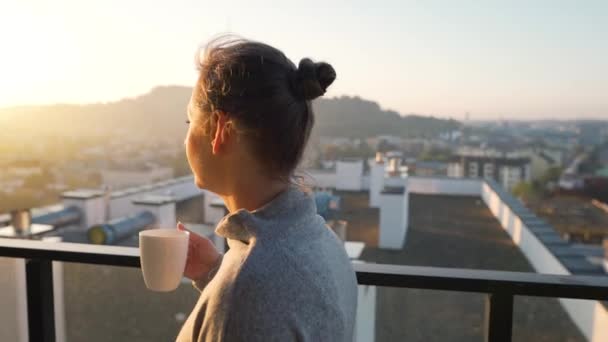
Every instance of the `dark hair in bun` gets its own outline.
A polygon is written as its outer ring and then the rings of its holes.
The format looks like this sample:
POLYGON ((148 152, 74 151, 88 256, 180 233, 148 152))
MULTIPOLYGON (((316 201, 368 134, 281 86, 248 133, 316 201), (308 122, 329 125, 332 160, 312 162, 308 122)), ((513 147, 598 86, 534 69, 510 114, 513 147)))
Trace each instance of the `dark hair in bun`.
POLYGON ((332 66, 325 62, 315 63, 310 58, 305 58, 300 61, 297 71, 296 81, 297 87, 297 93, 305 100, 312 100, 320 96, 324 95, 328 87, 332 84, 336 77, 336 73, 332 66))
POLYGON ((310 101, 323 95, 336 78, 336 72, 330 64, 322 62, 316 63, 308 58, 302 59, 297 67, 279 50, 266 44, 247 40, 232 36, 224 36, 210 42, 198 57, 199 78, 193 98, 206 121, 205 125, 209 132, 214 132, 212 115, 219 111, 226 113, 234 120, 240 132, 249 138, 254 152, 268 167, 270 172, 281 177, 290 177, 300 160, 314 124, 314 115, 310 101))

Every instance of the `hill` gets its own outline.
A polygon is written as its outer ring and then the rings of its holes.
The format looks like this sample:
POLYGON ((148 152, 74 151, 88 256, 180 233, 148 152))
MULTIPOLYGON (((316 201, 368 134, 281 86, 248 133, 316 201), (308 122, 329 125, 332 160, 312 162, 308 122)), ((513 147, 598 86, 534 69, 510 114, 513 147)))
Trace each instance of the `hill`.
MULTIPOLYGON (((93 134, 102 134, 127 130, 135 134, 161 134, 167 136, 177 136, 185 133, 186 108, 192 88, 177 86, 164 86, 155 88, 143 95, 114 102, 79 105, 68 105, 26 106, 0 109, 0 117, 3 128, 9 131, 20 131, 30 135, 62 135, 79 136, 93 134)), ((398 112, 383 109, 375 102, 362 99, 358 97, 341 97, 337 98, 318 99, 314 104, 316 119, 314 136, 370 137, 380 134, 388 134, 406 137, 432 136, 444 131, 457 128, 460 124, 456 121, 416 115, 401 116, 398 112)))
POLYGON ((316 118, 316 134, 323 136, 339 136, 363 138, 384 134, 394 135, 404 137, 431 137, 448 130, 453 130, 460 127, 460 123, 454 120, 449 120, 417 115, 409 115, 403 116, 394 111, 381 109, 378 103, 356 97, 338 97, 340 98, 320 99, 314 103, 316 118))

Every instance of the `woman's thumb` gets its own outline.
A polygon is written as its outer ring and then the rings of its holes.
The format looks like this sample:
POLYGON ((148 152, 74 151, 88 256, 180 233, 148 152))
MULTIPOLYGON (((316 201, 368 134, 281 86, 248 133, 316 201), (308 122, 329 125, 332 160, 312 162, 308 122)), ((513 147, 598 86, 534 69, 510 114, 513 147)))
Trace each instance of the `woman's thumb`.
POLYGON ((185 226, 184 224, 178 221, 177 225, 177 229, 183 231, 189 231, 185 226))

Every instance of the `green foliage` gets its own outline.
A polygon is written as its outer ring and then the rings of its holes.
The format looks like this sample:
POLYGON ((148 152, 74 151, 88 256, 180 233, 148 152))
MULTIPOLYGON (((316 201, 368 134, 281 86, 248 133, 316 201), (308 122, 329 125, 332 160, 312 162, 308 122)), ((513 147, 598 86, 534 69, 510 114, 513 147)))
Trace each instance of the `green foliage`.
POLYGON ((448 120, 416 115, 402 116, 394 111, 381 109, 379 105, 375 102, 364 100, 358 97, 341 97, 330 99, 321 99, 315 102, 314 106, 317 120, 314 134, 321 136, 341 136, 355 138, 363 138, 381 135, 393 135, 403 137, 433 137, 443 132, 460 128, 460 123, 452 119, 448 120))
POLYGON ((519 183, 513 187, 512 191, 513 195, 524 200, 528 200, 538 195, 538 190, 532 183, 528 182, 521 182, 519 183))
MULTIPOLYGON (((60 105, 16 107, 0 109, 0 117, 10 117, 8 124, 10 131, 23 131, 34 136, 40 134, 62 134, 68 136, 90 136, 114 133, 118 130, 128 130, 130 134, 161 134, 165 136, 183 137, 186 132, 186 108, 192 92, 190 87, 169 86, 153 88, 149 93, 131 99, 124 99, 116 102, 81 105, 60 105)), ((316 121, 312 136, 338 136, 356 138, 364 138, 384 134, 406 137, 433 137, 442 132, 457 129, 461 126, 458 121, 415 115, 402 116, 394 111, 381 109, 377 103, 356 97, 339 97, 341 98, 319 99, 313 103, 316 121)))
POLYGON ((452 156, 452 152, 450 149, 446 149, 435 147, 431 147, 433 148, 425 149, 417 158, 422 161, 441 161, 445 162, 449 160, 452 156))
POLYGON ((560 177, 562 172, 562 168, 560 167, 551 167, 542 175, 538 181, 543 185, 546 186, 546 185, 551 182, 555 182, 554 183, 558 181, 560 177))
POLYGON ((344 158, 368 158, 373 157, 375 152, 366 142, 362 141, 359 145, 355 147, 353 146, 341 147, 333 145, 328 145, 323 147, 322 152, 322 158, 328 160, 332 160, 344 158))

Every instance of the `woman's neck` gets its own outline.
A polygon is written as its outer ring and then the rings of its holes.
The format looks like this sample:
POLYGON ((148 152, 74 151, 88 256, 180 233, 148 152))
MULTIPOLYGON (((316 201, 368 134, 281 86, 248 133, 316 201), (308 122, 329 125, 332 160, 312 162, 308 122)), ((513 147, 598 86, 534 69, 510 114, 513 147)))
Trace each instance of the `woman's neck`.
POLYGON ((268 203, 288 188, 288 183, 280 180, 262 179, 252 177, 250 178, 243 179, 233 186, 234 191, 230 194, 221 196, 224 201, 227 208, 230 213, 234 212, 240 209, 245 209, 249 211, 252 211, 261 207, 268 203))

